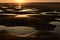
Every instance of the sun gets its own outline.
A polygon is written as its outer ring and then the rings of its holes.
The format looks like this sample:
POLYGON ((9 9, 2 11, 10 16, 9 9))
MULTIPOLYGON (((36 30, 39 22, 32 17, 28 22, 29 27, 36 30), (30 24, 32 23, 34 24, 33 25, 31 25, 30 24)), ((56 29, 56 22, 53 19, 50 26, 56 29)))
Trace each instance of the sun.
POLYGON ((25 0, 15 0, 16 3, 25 3, 25 0))

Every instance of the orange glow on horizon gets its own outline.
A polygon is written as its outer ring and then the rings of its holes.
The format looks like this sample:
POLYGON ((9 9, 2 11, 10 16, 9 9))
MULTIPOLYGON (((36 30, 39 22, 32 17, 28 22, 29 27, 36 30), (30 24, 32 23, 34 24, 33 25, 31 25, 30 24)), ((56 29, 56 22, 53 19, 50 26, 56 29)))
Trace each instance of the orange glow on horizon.
POLYGON ((0 0, 0 3, 24 3, 35 2, 60 2, 60 0, 0 0))
POLYGON ((27 1, 25 0, 15 0, 16 3, 25 3, 27 1))

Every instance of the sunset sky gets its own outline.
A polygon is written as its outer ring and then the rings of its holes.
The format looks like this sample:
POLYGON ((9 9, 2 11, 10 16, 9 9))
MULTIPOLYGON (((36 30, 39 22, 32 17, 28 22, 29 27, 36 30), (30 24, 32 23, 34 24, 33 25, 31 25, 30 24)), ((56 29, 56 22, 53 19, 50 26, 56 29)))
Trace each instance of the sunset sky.
POLYGON ((0 0, 0 3, 15 3, 18 2, 16 3, 21 2, 60 2, 60 0, 0 0))

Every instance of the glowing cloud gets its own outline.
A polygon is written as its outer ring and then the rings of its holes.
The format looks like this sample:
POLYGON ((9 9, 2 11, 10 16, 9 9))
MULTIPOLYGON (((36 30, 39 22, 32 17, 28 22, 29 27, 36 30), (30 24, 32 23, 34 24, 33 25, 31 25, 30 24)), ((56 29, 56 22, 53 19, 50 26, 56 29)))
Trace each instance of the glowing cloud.
POLYGON ((14 16, 18 18, 29 17, 28 15, 16 15, 18 16, 14 16))

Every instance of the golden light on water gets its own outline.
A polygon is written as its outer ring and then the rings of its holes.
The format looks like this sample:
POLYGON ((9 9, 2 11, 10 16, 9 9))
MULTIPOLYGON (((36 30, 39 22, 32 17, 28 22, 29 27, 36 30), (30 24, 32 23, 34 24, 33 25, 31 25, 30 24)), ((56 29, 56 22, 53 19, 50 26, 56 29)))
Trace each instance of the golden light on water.
POLYGON ((25 0, 15 0, 16 3, 25 3, 25 0))

